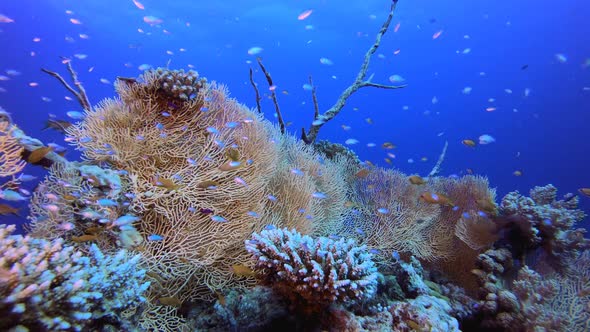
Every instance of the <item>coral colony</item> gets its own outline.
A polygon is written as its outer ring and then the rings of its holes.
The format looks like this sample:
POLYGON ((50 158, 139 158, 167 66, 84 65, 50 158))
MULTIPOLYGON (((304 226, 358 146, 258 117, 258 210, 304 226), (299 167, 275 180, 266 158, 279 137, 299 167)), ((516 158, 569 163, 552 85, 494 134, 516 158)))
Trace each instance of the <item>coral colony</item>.
MULTIPOLYGON (((10 201, 30 200, 27 235, 12 235, 15 226, 0 226, 0 329, 15 331, 50 331, 129 330, 166 331, 318 330, 447 331, 582 331, 590 329, 590 244, 576 224, 586 216, 577 208, 578 198, 569 194, 559 200, 555 186, 534 187, 528 197, 513 191, 498 204, 486 178, 471 175, 455 178, 437 176, 444 152, 428 178, 362 164, 350 149, 325 141, 315 142, 320 128, 340 112, 348 96, 363 87, 392 89, 404 86, 383 86, 364 80, 369 62, 389 24, 397 4, 395 0, 376 42, 369 51, 356 81, 326 114, 316 113, 310 128, 299 139, 286 134, 280 115, 278 126, 263 118, 259 109, 251 110, 229 97, 227 89, 200 76, 197 72, 160 68, 148 70, 139 78, 119 78, 115 85, 118 96, 92 107, 79 83, 74 90, 55 72, 43 70, 61 81, 84 108, 75 124, 61 123, 67 141, 83 153, 84 162, 66 160, 51 147, 21 131, 5 110, 0 118, 0 175, 6 180, 0 191, 4 211, 10 212, 10 201), (31 195, 18 191, 24 162, 48 167, 48 174, 31 195)), ((269 83, 271 75, 258 60, 269 83)), ((71 62, 65 63, 77 83, 71 62)))

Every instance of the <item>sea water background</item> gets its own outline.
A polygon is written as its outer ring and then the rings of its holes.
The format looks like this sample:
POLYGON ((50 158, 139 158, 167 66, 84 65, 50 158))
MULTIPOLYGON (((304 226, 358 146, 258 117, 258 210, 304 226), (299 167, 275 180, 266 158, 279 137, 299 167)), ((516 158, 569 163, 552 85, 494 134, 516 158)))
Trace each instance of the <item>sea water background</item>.
MULTIPOLYGON (((322 128, 319 138, 341 143, 352 137, 360 142, 351 146, 363 160, 369 160, 383 167, 394 167, 409 174, 427 175, 437 159, 446 140, 450 143, 442 174, 465 174, 468 169, 488 177, 499 198, 512 189, 527 193, 532 186, 553 183, 564 194, 590 185, 590 69, 587 62, 590 57, 590 2, 575 0, 556 2, 526 0, 506 2, 490 1, 472 1, 400 0, 392 23, 371 63, 369 71, 376 83, 389 84, 389 76, 401 75, 409 86, 401 90, 362 89, 352 96, 341 114, 322 128), (460 144, 463 139, 475 139, 482 134, 492 135, 497 142, 470 148, 460 144), (393 142, 398 148, 387 151, 381 148, 383 142, 393 142), (395 154, 392 165, 385 162, 388 152, 395 154), (470 94, 461 93, 465 87, 473 88, 470 94), (517 177, 512 174, 517 169, 524 175, 517 177), (372 141, 377 147, 366 147, 372 141)), ((42 131, 49 112, 67 120, 66 112, 81 109, 77 102, 64 99, 70 95, 56 80, 41 72, 40 67, 54 70, 68 76, 59 56, 71 58, 93 104, 114 95, 113 85, 100 82, 101 77, 113 83, 116 76, 135 77, 141 73, 139 65, 164 66, 169 60, 171 69, 194 67, 203 76, 227 85, 233 97, 250 107, 254 107, 254 92, 248 80, 248 68, 256 70, 254 77, 265 97, 269 94, 268 87, 255 62, 255 57, 260 56, 274 78, 282 112, 290 132, 295 135, 312 122, 313 108, 310 92, 302 88, 312 74, 322 112, 331 107, 340 94, 355 78, 365 53, 372 43, 389 10, 390 0, 314 1, 260 1, 142 0, 143 11, 131 0, 72 1, 42 0, 1 0, 0 12, 16 22, 0 24, 0 75, 13 68, 22 74, 0 82, 0 106, 11 112, 16 123, 29 134, 45 141, 66 145, 60 132, 42 131), (144 23, 144 16, 154 16, 164 21, 157 26, 144 23), (261 47, 263 51, 256 55, 247 54, 251 47, 261 47), (309 8, 313 12, 301 21, 297 16, 309 8), (319 58, 329 58, 333 65, 322 64, 319 58), (75 58, 75 54, 88 56, 84 59, 75 58)), ((273 119, 274 107, 267 97, 261 105, 268 118, 273 119)), ((39 167, 27 166, 25 172, 42 178, 46 172, 39 167)), ((582 209, 590 213, 590 197, 581 197, 582 209)), ((16 222, 16 217, 0 216, 1 222, 16 222)), ((79 155, 71 147, 66 157, 74 159, 79 155)), ((36 182, 23 184, 31 191, 36 182)))

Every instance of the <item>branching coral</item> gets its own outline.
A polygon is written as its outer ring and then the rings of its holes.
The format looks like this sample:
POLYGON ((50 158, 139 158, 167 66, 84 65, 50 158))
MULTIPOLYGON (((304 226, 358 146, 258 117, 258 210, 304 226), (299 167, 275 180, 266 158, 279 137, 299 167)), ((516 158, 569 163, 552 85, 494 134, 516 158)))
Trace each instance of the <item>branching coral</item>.
POLYGON ((144 282, 145 271, 137 268, 140 256, 128 257, 125 251, 120 251, 114 256, 104 256, 96 246, 90 247, 90 255, 86 256, 72 247, 64 245, 61 239, 51 241, 10 235, 16 227, 0 225, 0 311, 0 329, 16 328, 42 331, 69 330, 78 331, 89 328, 102 319, 118 319, 123 310, 139 305, 145 300, 142 295, 149 286, 149 282, 144 282))
POLYGON ((256 266, 262 270, 262 278, 273 287, 296 303, 301 304, 300 309, 315 312, 332 304, 338 304, 349 305, 372 297, 375 293, 377 285, 377 270, 364 246, 357 247, 354 241, 342 239, 336 241, 322 237, 314 239, 308 236, 303 236, 295 231, 289 231, 285 229, 269 229, 253 235, 252 240, 246 241, 246 249, 253 254, 256 260, 256 266))

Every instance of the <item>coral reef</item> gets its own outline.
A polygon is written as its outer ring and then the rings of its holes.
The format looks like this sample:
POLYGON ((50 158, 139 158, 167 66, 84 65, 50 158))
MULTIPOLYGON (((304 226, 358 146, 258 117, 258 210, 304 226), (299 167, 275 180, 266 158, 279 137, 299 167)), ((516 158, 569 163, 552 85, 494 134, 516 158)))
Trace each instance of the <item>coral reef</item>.
POLYGON ((256 267, 262 270, 261 277, 265 283, 270 285, 293 302, 298 304, 300 309, 312 312, 316 312, 333 304, 352 305, 372 297, 375 293, 377 286, 377 270, 365 246, 356 246, 354 241, 342 239, 336 241, 323 237, 315 239, 286 229, 267 229, 259 233, 254 233, 251 240, 246 241, 246 249, 256 257, 256 267))
POLYGON ((2 296, 0 303, 0 328, 11 329, 41 331, 69 330, 78 331, 89 328, 95 324, 116 324, 124 311, 140 305, 146 299, 141 295, 148 289, 149 283, 144 281, 145 271, 137 268, 139 256, 130 257, 124 250, 113 256, 104 256, 96 246, 90 247, 90 255, 86 256, 72 247, 64 245, 63 241, 59 240, 48 241, 35 238, 10 235, 14 230, 15 226, 0 225, 0 292, 2 296))
POLYGON ((530 192, 530 197, 526 197, 516 192, 509 193, 502 199, 500 211, 504 218, 503 222, 509 224, 511 232, 506 237, 519 239, 512 242, 516 256, 533 252, 536 248, 541 248, 543 255, 541 259, 545 261, 555 269, 559 271, 567 270, 575 259, 580 251, 590 248, 590 240, 583 237, 586 230, 582 228, 573 229, 574 225, 582 220, 585 216, 584 212, 577 208, 579 198, 571 194, 566 194, 562 200, 557 200, 557 188, 550 184, 545 186, 533 188, 530 192))

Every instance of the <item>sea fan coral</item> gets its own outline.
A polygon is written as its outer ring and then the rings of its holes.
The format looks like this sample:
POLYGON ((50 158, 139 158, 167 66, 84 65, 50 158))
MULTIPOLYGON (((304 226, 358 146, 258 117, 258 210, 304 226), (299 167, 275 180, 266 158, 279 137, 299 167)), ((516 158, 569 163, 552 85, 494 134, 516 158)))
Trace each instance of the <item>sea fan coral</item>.
POLYGON ((118 319, 124 310, 137 306, 146 300, 142 295, 149 286, 149 282, 144 282, 145 271, 137 268, 140 256, 129 257, 124 250, 113 256, 104 256, 96 246, 90 247, 89 257, 69 246, 65 245, 61 239, 50 241, 35 238, 9 235, 15 230, 14 226, 0 225, 0 314, 0 328, 5 329, 13 328, 38 331, 51 330, 49 331, 64 330, 80 331, 108 317, 118 319))
POLYGON ((340 304, 349 305, 372 297, 376 293, 378 275, 377 270, 365 246, 356 246, 355 241, 342 239, 336 241, 323 237, 314 239, 286 229, 264 229, 260 234, 254 233, 251 240, 246 241, 246 249, 256 257, 256 266, 262 270, 261 275, 264 281, 296 303, 301 304, 300 309, 315 312, 332 304, 340 304))
POLYGON ((24 150, 12 136, 13 125, 8 121, 0 121, 0 177, 5 177, 13 175, 21 171, 24 167, 25 163, 21 158, 22 151, 24 150))

